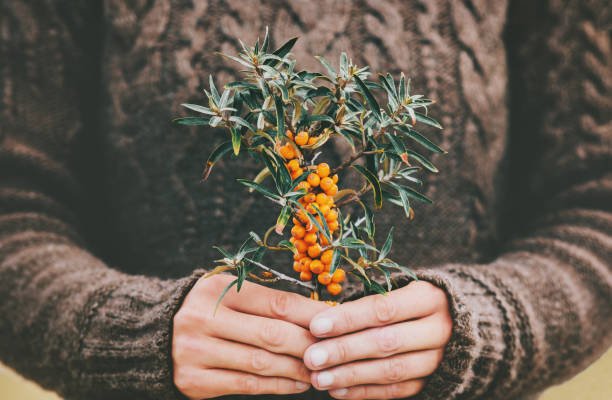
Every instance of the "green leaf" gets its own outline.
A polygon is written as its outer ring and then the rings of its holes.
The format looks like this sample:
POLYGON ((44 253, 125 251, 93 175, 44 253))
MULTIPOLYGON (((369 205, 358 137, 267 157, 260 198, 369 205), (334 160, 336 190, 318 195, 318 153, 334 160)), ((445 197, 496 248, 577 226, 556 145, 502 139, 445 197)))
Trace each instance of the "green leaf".
POLYGON ((367 103, 371 110, 377 118, 379 120, 383 119, 380 112, 380 107, 378 103, 375 98, 370 91, 359 77, 355 76, 354 78, 361 92, 365 98, 367 103))
POLYGON ((309 115, 307 118, 308 123, 316 122, 320 121, 329 122, 334 125, 335 121, 332 117, 331 117, 327 115, 323 114, 319 115, 309 115))
POLYGON ((334 68, 321 56, 315 56, 315 57, 327 70, 333 80, 334 80, 337 78, 337 74, 334 68))
POLYGON ((222 143, 216 148, 213 151, 209 156, 206 162, 206 165, 202 175, 201 182, 205 181, 209 176, 213 166, 223 155, 232 150, 233 146, 231 141, 227 141, 222 143))
POLYGON ((265 37, 263 43, 261 47, 261 51, 265 53, 266 52, 267 52, 269 45, 269 33, 268 26, 266 26, 266 30, 265 37))
POLYGON ((406 100, 407 91, 406 90, 405 76, 403 72, 402 72, 400 77, 399 88, 399 98, 402 103, 406 100))
MULTIPOLYGON (((279 48, 272 53, 280 58, 284 58, 291 50, 295 44, 298 38, 297 37, 291 39, 284 44, 279 48)), ((264 63, 267 65, 271 65, 276 63, 272 60, 268 60, 264 63)))
MULTIPOLYGON (((296 201, 291 201, 296 205, 303 211, 310 221, 310 222, 316 226, 318 230, 325 238, 329 243, 332 243, 332 238, 319 222, 317 221, 315 217, 306 210, 303 205, 296 201)), ((322 219, 323 222, 326 219, 322 219)))
POLYGON ((294 254, 298 254, 298 252, 295 246, 290 241, 286 240, 283 240, 278 243, 279 248, 280 247, 283 247, 288 249, 292 251, 294 254))
POLYGON ((213 99, 216 103, 219 103, 220 99, 219 93, 218 92, 214 84, 213 77, 212 75, 209 75, 209 83, 211 92, 213 99))
POLYGON ((431 162, 424 157, 419 154, 419 153, 409 150, 407 152, 409 158, 412 158, 416 160, 428 170, 434 173, 438 173, 439 171, 431 162))
POLYGON ((443 129, 443 127, 435 120, 421 113, 417 112, 415 112, 415 117, 417 121, 437 128, 439 129, 443 129))
POLYGON ((280 198, 279 196, 273 193, 264 187, 254 182, 244 179, 237 179, 237 181, 246 186, 252 188, 266 196, 270 197, 274 199, 279 200, 280 198))
POLYGON ((365 229, 367 234, 370 239, 373 239, 375 234, 375 226, 374 221, 373 214, 370 208, 364 202, 360 201, 359 202, 364 210, 365 218, 366 229, 365 229))
POLYGON ((232 122, 234 122, 240 125, 245 127, 255 133, 257 133, 257 129, 250 123, 244 119, 238 116, 232 116, 228 119, 232 122))
POLYGON ((418 280, 417 276, 413 271, 406 267, 400 265, 388 259, 386 259, 381 262, 378 264, 389 268, 393 268, 398 269, 407 274, 414 280, 418 280))
POLYGON ((228 128, 230 129, 232 140, 232 144, 233 150, 235 155, 238 156, 240 149, 241 142, 242 136, 239 130, 238 130, 233 127, 228 128))
POLYGON ((312 207, 314 208, 321 220, 325 232, 325 236, 329 243, 331 243, 331 240, 327 239, 332 237, 326 220, 325 217, 320 210, 316 204, 317 203, 311 203, 312 207))
POLYGON ((211 115, 215 116, 216 114, 215 112, 210 109, 210 108, 194 104, 185 103, 180 105, 194 111, 209 115, 211 115))
POLYGON ((429 203, 429 204, 433 203, 433 200, 422 194, 409 187, 400 185, 393 182, 389 183, 400 192, 400 197, 402 192, 403 192, 408 196, 414 199, 425 203, 429 203))
POLYGON ((223 291, 217 301, 213 314, 213 316, 216 315, 216 312, 222 300, 227 293, 232 287, 238 283, 239 279, 236 279, 230 283, 223 291))
POLYGON ((252 231, 250 231, 249 234, 254 241, 259 245, 261 245, 263 243, 259 235, 256 233, 252 231))
POLYGON ((173 122, 181 125, 192 126, 199 126, 208 124, 211 120, 209 118, 195 117, 181 117, 179 118, 175 118, 171 121, 173 122))
POLYGON ((346 237, 348 238, 341 239, 339 243, 341 246, 346 248, 353 249, 368 249, 373 251, 378 252, 378 250, 372 246, 367 244, 362 240, 357 238, 351 237, 346 237))
POLYGON ((224 257, 231 259, 235 258, 234 257, 234 255, 230 253, 226 250, 222 248, 217 246, 214 246, 212 247, 222 253, 224 257))
POLYGON ((364 176, 373 188, 374 196, 375 208, 382 208, 382 193, 380 183, 377 177, 369 170, 359 165, 353 165, 352 167, 354 168, 364 176))
POLYGON ((277 138, 279 141, 283 137, 285 133, 284 118, 284 110, 282 101, 276 94, 274 97, 275 106, 276 110, 277 130, 277 138))
POLYGON ((230 83, 229 83, 224 86, 227 89, 244 89, 259 90, 258 86, 252 83, 240 81, 235 81, 230 83))
POLYGON ((329 270, 330 275, 334 275, 333 274, 340 264, 341 258, 341 253, 339 249, 338 248, 334 248, 333 252, 332 261, 330 267, 330 272, 329 270))
POLYGON ((388 132, 385 132, 385 136, 388 138, 392 145, 396 153, 401 159, 404 163, 408 164, 408 157, 406 148, 402 140, 394 135, 388 132))
POLYGON ((378 261, 383 260, 389 253, 392 245, 393 239, 394 228, 392 225, 389 232, 386 240, 380 252, 378 259, 378 261))
POLYGON ((447 154, 447 152, 418 132, 404 125, 397 126, 399 131, 415 141, 429 150, 439 154, 447 154))
POLYGON ((275 232, 280 235, 282 234, 285 227, 291 215, 291 207, 287 205, 282 208, 281 213, 280 213, 276 223, 275 232))

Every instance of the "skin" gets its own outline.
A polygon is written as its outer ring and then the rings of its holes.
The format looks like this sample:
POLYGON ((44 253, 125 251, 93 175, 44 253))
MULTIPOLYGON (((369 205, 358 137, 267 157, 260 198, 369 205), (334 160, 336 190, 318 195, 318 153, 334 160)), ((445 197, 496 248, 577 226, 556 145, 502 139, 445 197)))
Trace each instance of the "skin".
POLYGON ((245 281, 239 295, 232 289, 226 295, 214 316, 213 314, 216 303, 223 290, 235 277, 227 275, 217 275, 206 279, 201 278, 188 294, 174 318, 173 327, 172 354, 174 367, 174 383, 181 393, 192 399, 201 399, 233 394, 291 394, 303 392, 310 388, 311 374, 302 361, 306 349, 317 341, 307 329, 313 316, 329 307, 325 303, 314 301, 299 295, 272 289, 245 281))
POLYGON ((435 371, 442 358, 443 350, 451 335, 452 324, 444 291, 426 282, 414 282, 385 296, 369 296, 333 307, 295 294, 268 288, 246 281, 239 294, 230 289, 213 317, 214 307, 222 291, 235 278, 226 274, 197 281, 174 318, 172 349, 175 386, 190 399, 201 399, 233 394, 292 394, 307 391, 311 384, 319 390, 328 390, 333 397, 341 399, 403 398, 415 395, 422 389, 426 377, 435 371))
POLYGON ((309 346, 304 356, 305 365, 312 371, 311 379, 313 386, 320 390, 328 390, 332 397, 340 399, 378 399, 403 398, 415 395, 423 388, 426 377, 435 371, 442 359, 444 348, 451 336, 452 326, 447 297, 444 291, 427 282, 418 281, 393 291, 387 296, 377 295, 369 296, 328 309, 315 316, 310 324, 311 333, 321 340, 309 346))

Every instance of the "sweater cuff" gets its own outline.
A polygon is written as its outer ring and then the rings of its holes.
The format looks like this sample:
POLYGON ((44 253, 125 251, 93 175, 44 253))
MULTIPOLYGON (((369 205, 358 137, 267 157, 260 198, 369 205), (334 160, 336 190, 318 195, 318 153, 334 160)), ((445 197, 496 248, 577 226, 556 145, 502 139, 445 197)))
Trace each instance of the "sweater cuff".
POLYGON ((171 353, 173 317, 180 307, 186 295, 205 271, 197 269, 191 276, 176 280, 163 280, 140 276, 132 276, 126 277, 113 287, 106 286, 93 297, 88 307, 89 312, 82 324, 78 365, 70 369, 79 373, 78 380, 83 386, 78 389, 77 399, 86 392, 89 398, 185 399, 175 387, 173 383, 172 360, 171 353), (89 388, 102 387, 108 389, 101 393, 91 393, 89 388))
MULTIPOLYGON (((447 294, 453 326, 451 337, 445 348, 443 359, 437 370, 429 377, 425 386, 419 395, 411 399, 425 400, 467 398, 479 398, 490 388, 494 378, 500 371, 506 345, 504 338, 503 309, 496 296, 489 288, 486 277, 482 276, 474 269, 459 265, 448 265, 440 268, 430 269, 415 269, 418 278, 431 283, 443 289, 447 294)), ((402 286, 410 281, 405 277, 397 276, 397 280, 402 286)))

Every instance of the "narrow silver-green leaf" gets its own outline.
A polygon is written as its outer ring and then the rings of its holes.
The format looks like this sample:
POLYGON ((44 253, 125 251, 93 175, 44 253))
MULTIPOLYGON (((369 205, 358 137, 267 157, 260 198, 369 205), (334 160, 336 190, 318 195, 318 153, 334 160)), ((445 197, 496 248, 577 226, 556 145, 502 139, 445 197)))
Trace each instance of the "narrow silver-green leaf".
POLYGON ((363 175, 373 188, 375 207, 378 208, 382 207, 382 193, 380 183, 377 177, 372 172, 365 168, 359 165, 353 165, 352 167, 356 169, 359 173, 363 175))

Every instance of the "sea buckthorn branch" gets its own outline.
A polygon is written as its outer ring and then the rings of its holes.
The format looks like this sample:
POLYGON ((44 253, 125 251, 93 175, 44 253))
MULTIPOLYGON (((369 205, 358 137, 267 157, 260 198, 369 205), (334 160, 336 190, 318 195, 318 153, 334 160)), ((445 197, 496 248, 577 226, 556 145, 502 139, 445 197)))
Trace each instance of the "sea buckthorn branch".
POLYGON ((378 74, 378 82, 370 81, 368 67, 358 67, 342 52, 337 69, 321 57, 317 57, 327 74, 298 70, 290 52, 297 39, 293 39, 271 52, 268 31, 263 41, 249 47, 240 41, 242 51, 237 56, 220 54, 243 67, 244 80, 229 82, 220 94, 211 75, 205 93, 209 105, 183 104, 202 116, 175 118, 176 123, 191 126, 207 125, 229 130, 230 138, 215 148, 207 159, 202 178, 206 180, 216 162, 231 151, 236 157, 247 152, 265 166, 253 180, 241 179, 237 181, 281 207, 276 222, 265 234, 262 241, 254 231, 235 254, 218 247, 224 257, 210 275, 231 270, 238 276, 227 289, 235 284, 238 291, 246 278, 270 281, 281 279, 310 288, 318 299, 324 286, 331 295, 338 295, 347 272, 362 280, 366 292, 385 293, 392 288, 389 270, 394 269, 411 272, 388 258, 393 234, 392 229, 380 250, 374 240, 375 228, 373 212, 363 199, 366 193, 372 192, 374 209, 379 209, 384 201, 403 207, 407 217, 413 219, 414 213, 409 201, 432 202, 412 187, 423 183, 416 175, 423 169, 436 174, 437 168, 414 148, 408 147, 404 140, 437 154, 447 153, 414 127, 417 123, 441 129, 440 125, 426 113, 434 101, 410 93, 410 84, 402 72, 397 83, 390 74, 378 74), (351 145, 351 155, 334 168, 324 162, 314 162, 319 156, 325 157, 325 144, 336 136, 351 145), (292 251, 294 260, 293 269, 301 276, 299 281, 261 262, 267 251, 292 251), (360 188, 341 188, 339 175, 350 168, 358 172, 364 183, 360 188), (363 214, 353 223, 351 215, 343 216, 340 208, 355 202, 363 208, 363 214), (291 237, 274 244, 268 242, 273 231, 282 236, 287 224, 291 224, 291 237), (380 103, 374 93, 384 92, 386 103, 380 103), (379 284, 375 279, 384 276, 386 286, 379 284), (365 159, 365 165, 356 162, 365 159))

